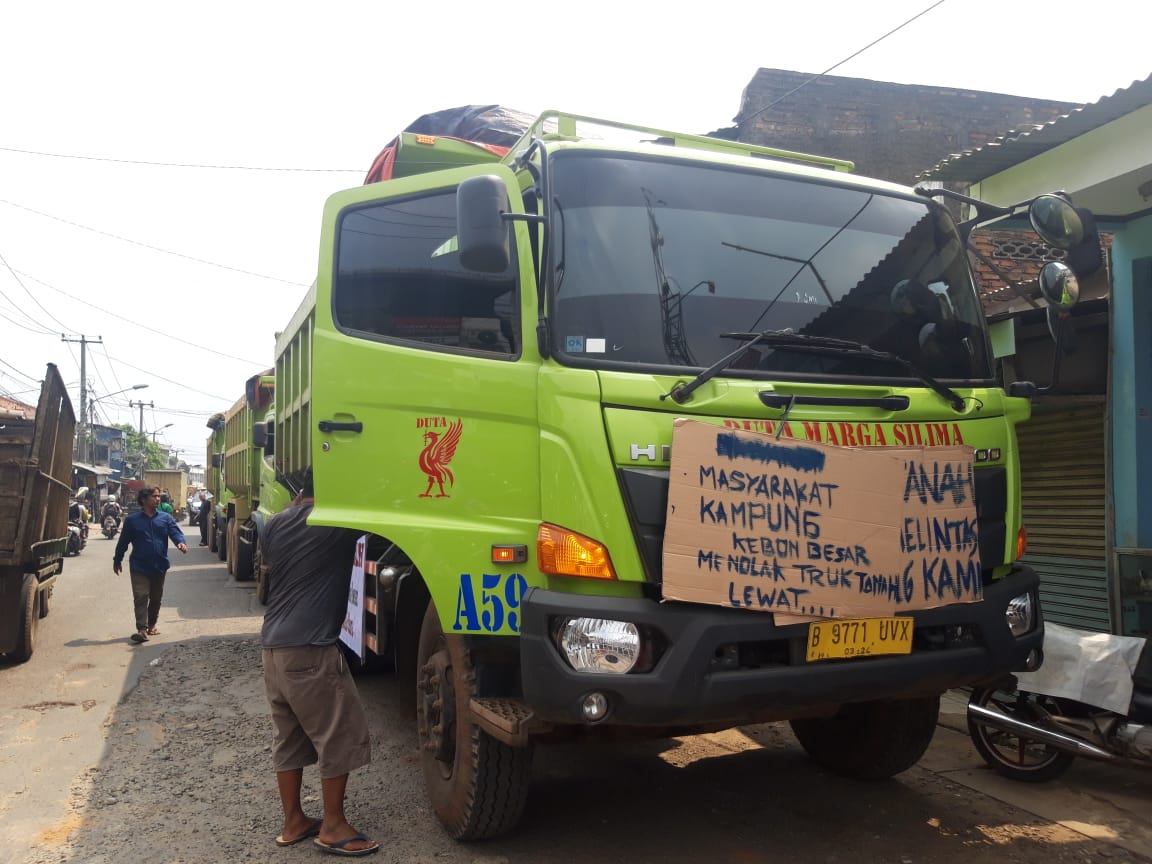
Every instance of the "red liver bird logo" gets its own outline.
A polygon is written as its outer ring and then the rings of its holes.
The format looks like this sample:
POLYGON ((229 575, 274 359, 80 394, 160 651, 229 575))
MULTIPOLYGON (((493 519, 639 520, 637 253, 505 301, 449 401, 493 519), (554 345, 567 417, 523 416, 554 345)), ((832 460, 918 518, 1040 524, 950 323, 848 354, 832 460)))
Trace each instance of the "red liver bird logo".
POLYGON ((451 497, 445 490, 445 480, 451 488, 454 483, 454 476, 449 467, 462 434, 462 421, 458 419, 447 428, 443 435, 434 431, 427 431, 424 435, 425 446, 419 456, 419 466, 429 479, 425 492, 418 497, 433 497, 432 492, 433 485, 437 485, 438 491, 434 497, 451 497))

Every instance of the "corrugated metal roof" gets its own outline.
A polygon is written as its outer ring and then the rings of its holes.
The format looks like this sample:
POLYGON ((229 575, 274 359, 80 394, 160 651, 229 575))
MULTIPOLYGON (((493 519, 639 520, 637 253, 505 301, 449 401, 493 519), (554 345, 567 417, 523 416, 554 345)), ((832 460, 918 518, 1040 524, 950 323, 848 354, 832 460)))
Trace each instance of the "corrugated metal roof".
POLYGON ((81 462, 73 462, 72 464, 74 469, 78 469, 83 473, 90 473, 98 475, 109 475, 114 472, 110 467, 93 465, 81 462))
POLYGON ((1095 102, 1080 107, 1048 123, 1010 132, 985 145, 949 156, 918 176, 917 180, 977 182, 1025 161, 1152 103, 1152 75, 1095 102))

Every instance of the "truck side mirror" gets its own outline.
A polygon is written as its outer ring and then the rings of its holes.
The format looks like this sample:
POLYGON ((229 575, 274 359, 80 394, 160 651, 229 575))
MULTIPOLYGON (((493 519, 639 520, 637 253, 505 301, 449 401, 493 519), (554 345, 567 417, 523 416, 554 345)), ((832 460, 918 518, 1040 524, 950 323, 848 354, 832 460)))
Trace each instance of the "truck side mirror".
POLYGON ((264 422, 258 422, 253 425, 252 436, 252 442, 255 447, 264 447, 267 440, 267 428, 264 422))
POLYGON ((217 469, 222 467, 223 461, 223 454, 219 453, 213 453, 211 456, 211 467, 217 469))
POLYGON ((1065 311, 1069 310, 1075 306, 1079 299, 1079 285, 1075 273, 1066 265, 1057 261, 1052 261, 1044 265, 1040 272, 1038 281, 1041 292, 1050 307, 1056 307, 1060 310, 1065 311))
POLYGON ((509 201, 504 183, 497 175, 484 175, 465 179, 457 189, 457 227, 460 265, 469 270, 485 273, 501 273, 508 269, 511 258, 508 227, 502 215, 509 210, 509 201))
POLYGON ((1084 227, 1079 214, 1070 201, 1058 194, 1042 194, 1029 203, 1028 212, 1029 220, 1036 233, 1049 245, 1057 248, 1068 249, 1080 243, 1084 237, 1084 227))

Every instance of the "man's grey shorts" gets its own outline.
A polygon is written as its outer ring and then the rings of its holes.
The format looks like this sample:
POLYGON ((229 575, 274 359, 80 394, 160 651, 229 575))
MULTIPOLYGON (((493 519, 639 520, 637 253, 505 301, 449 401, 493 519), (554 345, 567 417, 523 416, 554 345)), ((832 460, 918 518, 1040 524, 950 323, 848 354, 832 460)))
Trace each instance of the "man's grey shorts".
POLYGON ((323 779, 344 775, 370 762, 370 744, 366 714, 339 645, 263 649, 262 654, 266 691, 274 727, 273 761, 276 772, 298 769, 317 762, 323 779))

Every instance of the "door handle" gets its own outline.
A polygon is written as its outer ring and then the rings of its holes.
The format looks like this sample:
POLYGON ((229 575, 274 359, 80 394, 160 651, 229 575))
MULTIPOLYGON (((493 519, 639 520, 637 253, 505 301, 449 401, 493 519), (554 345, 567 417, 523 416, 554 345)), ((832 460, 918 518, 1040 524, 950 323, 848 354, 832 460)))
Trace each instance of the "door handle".
POLYGON ((343 431, 359 433, 363 432, 363 423, 358 421, 352 422, 340 422, 329 420, 320 420, 318 424, 319 431, 326 433, 332 432, 343 431))

